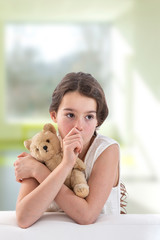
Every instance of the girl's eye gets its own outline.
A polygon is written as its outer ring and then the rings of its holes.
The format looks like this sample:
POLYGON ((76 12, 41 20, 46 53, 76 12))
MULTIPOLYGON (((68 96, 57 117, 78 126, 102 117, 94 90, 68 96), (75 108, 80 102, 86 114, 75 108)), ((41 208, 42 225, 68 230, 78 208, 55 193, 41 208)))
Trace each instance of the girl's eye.
POLYGON ((74 116, 74 114, 72 113, 70 113, 68 114, 67 115, 68 118, 73 118, 74 116))
POLYGON ((86 118, 88 120, 90 120, 94 118, 94 116, 92 115, 87 115, 86 118))
POLYGON ((50 143, 50 141, 51 140, 47 139, 46 142, 50 143))

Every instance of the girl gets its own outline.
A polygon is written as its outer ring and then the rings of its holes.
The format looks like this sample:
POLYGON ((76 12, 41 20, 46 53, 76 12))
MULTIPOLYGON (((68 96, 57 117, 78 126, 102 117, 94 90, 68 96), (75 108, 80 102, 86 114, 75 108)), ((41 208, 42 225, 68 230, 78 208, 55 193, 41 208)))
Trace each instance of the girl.
POLYGON ((119 146, 117 142, 107 137, 97 134, 96 130, 104 121, 108 115, 108 109, 103 90, 97 81, 89 74, 80 72, 76 73, 70 73, 65 76, 56 88, 52 96, 52 102, 50 106, 50 114, 52 119, 58 126, 58 131, 62 142, 63 152, 63 159, 60 165, 52 172, 44 165, 34 159, 30 154, 24 153, 20 154, 14 164, 16 179, 21 185, 16 207, 16 211, 17 221, 20 227, 27 228, 37 221, 51 204, 54 201, 60 208, 63 211, 76 222, 80 224, 90 224, 95 222, 100 213, 113 214, 120 214, 120 190, 119 151, 119 146), (86 166, 86 176, 89 187, 89 195, 84 199, 78 197, 68 188, 63 184, 68 174, 74 166, 77 156, 85 162, 86 166))

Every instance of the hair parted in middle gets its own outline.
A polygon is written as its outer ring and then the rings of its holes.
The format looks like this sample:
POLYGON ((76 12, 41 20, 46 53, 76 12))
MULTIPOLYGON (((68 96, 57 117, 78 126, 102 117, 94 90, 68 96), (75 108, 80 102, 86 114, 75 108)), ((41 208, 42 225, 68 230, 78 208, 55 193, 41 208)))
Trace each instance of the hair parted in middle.
POLYGON ((104 91, 98 82, 91 74, 80 72, 74 73, 76 72, 72 72, 67 74, 66 74, 59 84, 57 86, 54 91, 52 95, 52 101, 49 110, 51 112, 56 111, 54 112, 58 112, 58 109, 63 97, 66 93, 71 92, 77 91, 78 92, 82 95, 95 99, 95 100, 97 104, 97 116, 98 126, 102 125, 102 124, 107 117, 109 112, 105 97, 104 91))

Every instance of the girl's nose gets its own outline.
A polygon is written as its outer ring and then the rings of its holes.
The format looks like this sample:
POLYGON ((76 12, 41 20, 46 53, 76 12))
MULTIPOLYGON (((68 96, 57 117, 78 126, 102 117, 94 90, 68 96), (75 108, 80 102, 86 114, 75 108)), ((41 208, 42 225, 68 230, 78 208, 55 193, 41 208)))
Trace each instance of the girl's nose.
POLYGON ((81 120, 77 120, 75 124, 75 128, 76 128, 80 131, 82 131, 83 130, 82 125, 82 124, 81 120))

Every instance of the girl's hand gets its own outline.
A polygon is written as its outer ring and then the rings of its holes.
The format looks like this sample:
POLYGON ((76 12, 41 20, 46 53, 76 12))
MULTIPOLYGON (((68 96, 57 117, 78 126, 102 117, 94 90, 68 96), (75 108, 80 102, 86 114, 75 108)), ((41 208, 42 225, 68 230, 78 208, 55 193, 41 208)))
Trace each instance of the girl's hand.
POLYGON ((21 153, 23 154, 18 155, 17 159, 14 164, 15 170, 16 181, 18 182, 22 182, 23 179, 28 178, 34 177, 35 170, 37 169, 38 165, 38 164, 42 164, 40 163, 29 154, 25 152, 21 153))
POLYGON ((73 167, 79 154, 80 154, 83 148, 83 140, 80 132, 77 128, 73 128, 64 138, 62 142, 63 152, 63 161, 67 162, 67 165, 73 167))

